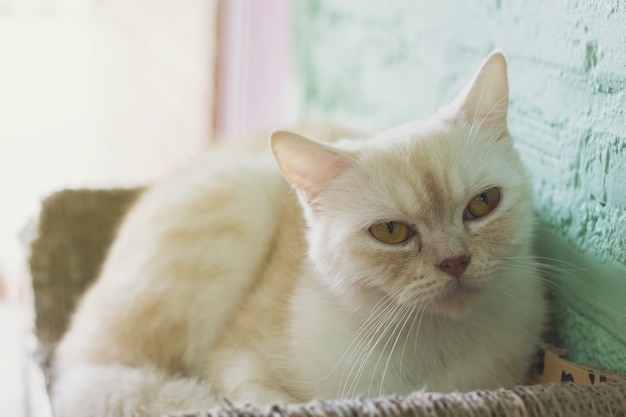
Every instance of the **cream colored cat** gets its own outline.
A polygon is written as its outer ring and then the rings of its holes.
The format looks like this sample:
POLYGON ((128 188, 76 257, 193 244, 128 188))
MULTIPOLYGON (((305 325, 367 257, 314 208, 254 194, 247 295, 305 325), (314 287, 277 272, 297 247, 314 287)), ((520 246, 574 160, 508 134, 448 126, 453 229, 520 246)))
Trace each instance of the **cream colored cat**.
POLYGON ((126 218, 98 279, 85 295, 57 352, 53 396, 56 417, 150 415, 209 407, 221 395, 240 403, 302 402, 313 398, 347 398, 425 390, 448 391, 509 386, 523 382, 544 325, 546 310, 540 276, 530 251, 533 228, 532 197, 528 180, 507 129, 508 89, 505 58, 498 51, 489 57, 467 89, 451 104, 427 120, 367 137, 341 132, 336 143, 336 132, 320 135, 327 144, 281 130, 271 134, 271 153, 243 143, 213 150, 186 170, 149 189, 126 218))

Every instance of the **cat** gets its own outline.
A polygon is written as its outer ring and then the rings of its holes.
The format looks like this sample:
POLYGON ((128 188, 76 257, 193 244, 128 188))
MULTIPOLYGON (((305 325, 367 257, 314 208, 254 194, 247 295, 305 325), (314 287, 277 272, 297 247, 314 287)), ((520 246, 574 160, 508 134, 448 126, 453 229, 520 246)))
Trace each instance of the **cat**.
POLYGON ((508 91, 507 66, 502 52, 494 51, 456 99, 429 119, 373 134, 319 126, 317 140, 289 131, 273 131, 269 145, 250 142, 229 143, 207 153, 181 171, 148 189, 123 222, 95 284, 88 289, 56 351, 52 397, 56 416, 148 416, 212 407, 223 396, 234 402, 261 405, 387 394, 403 395, 420 390, 449 392, 499 388, 523 383, 544 329, 547 308, 538 265, 531 252, 534 222, 531 186, 507 128, 508 91))

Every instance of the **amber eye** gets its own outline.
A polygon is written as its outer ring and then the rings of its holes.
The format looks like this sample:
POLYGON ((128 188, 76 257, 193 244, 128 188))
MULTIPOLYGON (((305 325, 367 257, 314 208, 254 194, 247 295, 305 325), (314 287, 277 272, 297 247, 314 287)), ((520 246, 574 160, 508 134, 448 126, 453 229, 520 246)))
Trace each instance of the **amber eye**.
POLYGON ((412 230, 406 225, 402 223, 394 221, 390 221, 388 222, 384 222, 378 223, 370 227, 369 230, 372 236, 382 242, 392 244, 398 244, 407 241, 412 235, 412 230))
POLYGON ((492 188, 473 197, 467 206, 463 214, 463 218, 466 220, 471 220, 480 218, 485 216, 493 211, 499 203, 501 196, 498 188, 492 188))

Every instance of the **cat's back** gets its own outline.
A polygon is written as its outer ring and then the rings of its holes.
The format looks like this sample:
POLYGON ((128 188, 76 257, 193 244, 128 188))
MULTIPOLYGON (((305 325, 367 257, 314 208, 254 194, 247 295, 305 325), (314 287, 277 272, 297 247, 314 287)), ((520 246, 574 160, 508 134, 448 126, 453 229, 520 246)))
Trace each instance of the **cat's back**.
MULTIPOLYGON (((182 169, 147 189, 125 218, 110 249, 99 276, 80 303, 67 333, 58 348, 56 362, 58 369, 83 362, 114 363, 131 366, 153 365, 178 373, 197 375, 203 368, 204 353, 223 335, 253 290, 258 290, 258 280, 279 276, 288 281, 304 257, 303 222, 297 198, 281 175, 270 151, 268 133, 242 140, 227 142, 208 150, 182 169), (287 266, 290 273, 271 269, 273 265, 287 266)), ((320 135, 330 142, 342 137, 360 137, 358 132, 329 124, 309 124, 299 128, 304 134, 320 135)), ((286 290, 291 285, 287 282, 274 287, 286 290)))
POLYGON ((194 374, 200 370, 203 354, 219 336, 255 281, 271 247, 279 222, 284 220, 285 211, 292 213, 292 221, 299 222, 295 201, 287 184, 279 173, 269 151, 256 151, 247 146, 234 144, 209 150, 183 169, 146 190, 124 220, 103 266, 100 276, 82 300, 68 332, 58 349, 57 366, 62 367, 82 362, 119 363, 131 366, 153 364, 171 371, 194 374))

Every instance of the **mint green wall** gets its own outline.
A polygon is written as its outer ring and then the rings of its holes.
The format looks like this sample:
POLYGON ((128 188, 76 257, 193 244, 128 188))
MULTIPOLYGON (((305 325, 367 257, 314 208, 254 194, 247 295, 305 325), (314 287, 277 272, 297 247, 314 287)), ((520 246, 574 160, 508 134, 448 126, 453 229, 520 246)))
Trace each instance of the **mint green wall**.
POLYGON ((300 115, 304 118, 329 118, 372 126, 385 126, 426 116, 453 97, 466 82, 491 50, 500 46, 508 57, 511 87, 510 128, 532 176, 536 193, 536 209, 542 222, 538 232, 538 250, 541 257, 553 258, 550 279, 557 286, 556 305, 560 343, 568 347, 574 359, 626 373, 626 2, 622 0, 514 0, 417 0, 388 1, 372 0, 313 0, 297 2, 297 59, 300 115))

